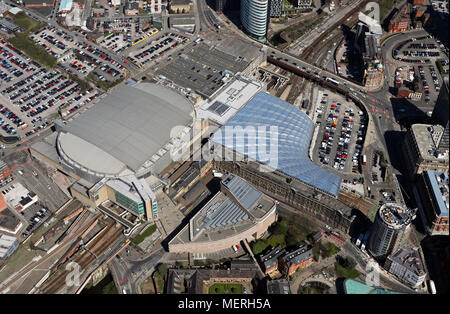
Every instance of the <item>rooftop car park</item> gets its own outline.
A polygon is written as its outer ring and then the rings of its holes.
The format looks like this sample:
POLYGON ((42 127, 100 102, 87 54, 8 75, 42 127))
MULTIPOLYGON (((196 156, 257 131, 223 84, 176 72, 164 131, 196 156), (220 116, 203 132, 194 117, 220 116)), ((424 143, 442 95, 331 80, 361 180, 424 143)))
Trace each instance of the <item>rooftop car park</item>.
POLYGON ((181 44, 186 44, 187 38, 181 35, 170 33, 165 36, 147 44, 129 54, 128 55, 129 60, 140 66, 144 66, 151 61, 164 54, 168 52, 172 49, 181 44))
POLYGON ((93 100, 92 96, 96 93, 93 89, 90 95, 83 95, 80 99, 80 88, 77 83, 67 78, 62 74, 55 71, 51 71, 44 68, 15 49, 3 40, 0 45, 0 58, 7 58, 2 60, 4 67, 0 68, 2 73, 0 76, 1 81, 0 96, 1 101, 0 110, 0 134, 16 135, 22 137, 30 135, 43 129, 49 125, 48 117, 58 112, 58 109, 73 106, 78 106, 75 110, 79 108, 84 104, 93 100), (21 75, 9 75, 20 71, 21 75))

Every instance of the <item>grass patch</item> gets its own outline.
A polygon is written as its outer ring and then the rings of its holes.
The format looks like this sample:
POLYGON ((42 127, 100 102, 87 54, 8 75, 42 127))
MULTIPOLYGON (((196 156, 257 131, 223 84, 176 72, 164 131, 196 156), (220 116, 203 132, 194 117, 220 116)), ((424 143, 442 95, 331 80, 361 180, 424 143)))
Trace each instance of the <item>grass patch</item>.
POLYGON ((18 249, 8 258, 0 273, 0 282, 2 282, 29 263, 35 256, 35 252, 31 250, 26 250, 29 246, 28 242, 25 244, 20 245, 18 249))
POLYGON ((327 258, 336 255, 340 250, 340 248, 333 243, 329 242, 323 243, 320 241, 314 245, 312 250, 313 252, 314 259, 318 259, 319 255, 323 258, 327 258))
POLYGON ((381 24, 384 20, 386 18, 393 8, 394 4, 398 1, 396 0, 382 0, 379 2, 380 14, 380 22, 381 24))
POLYGON ((38 30, 43 27, 44 24, 43 24, 38 21, 31 18, 24 13, 25 12, 21 12, 17 14, 16 14, 13 20, 13 22, 21 28, 26 32, 34 32, 38 30))
POLYGON ((337 277, 342 278, 348 278, 352 279, 356 278, 361 274, 355 269, 347 269, 341 265, 337 262, 335 262, 335 268, 337 276, 337 277))
POLYGON ((52 69, 56 66, 57 62, 57 58, 54 57, 47 53, 45 49, 38 45, 32 40, 28 37, 28 33, 19 33, 14 37, 10 38, 8 41, 17 49, 23 52, 29 57, 33 59, 39 63, 50 69, 52 69))
POLYGON ((297 39, 307 32, 311 30, 317 26, 322 20, 326 16, 322 14, 317 20, 311 21, 301 21, 288 27, 287 28, 276 33, 268 40, 271 44, 280 48, 286 47, 288 43, 287 40, 291 42, 297 39))
POLYGON ((372 208, 372 211, 369 219, 370 219, 371 222, 374 222, 377 210, 377 206, 375 204, 372 208))
POLYGON ((241 284, 224 284, 219 283, 212 285, 209 289, 209 294, 242 294, 243 292, 243 288, 241 284))
POLYGON ((441 75, 442 74, 448 74, 448 70, 445 70, 443 65, 442 64, 441 60, 437 60, 436 63, 436 65, 441 75))
POLYGON ((154 223, 153 225, 149 226, 143 233, 137 236, 133 239, 133 242, 137 245, 144 241, 145 237, 146 238, 155 232, 157 227, 156 226, 154 223))
POLYGON ((101 80, 91 72, 91 73, 88 74, 87 78, 91 80, 95 85, 101 88, 106 91, 119 84, 124 81, 125 78, 120 78, 114 81, 103 81, 101 80))

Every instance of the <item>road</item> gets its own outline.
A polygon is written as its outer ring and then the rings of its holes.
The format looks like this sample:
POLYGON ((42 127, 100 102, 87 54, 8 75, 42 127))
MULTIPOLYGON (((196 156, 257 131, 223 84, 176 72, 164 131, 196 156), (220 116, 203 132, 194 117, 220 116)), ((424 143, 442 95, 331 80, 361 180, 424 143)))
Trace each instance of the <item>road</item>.
POLYGON ((139 287, 144 279, 145 280, 155 270, 155 266, 164 260, 164 258, 167 253, 162 247, 140 260, 127 259, 127 255, 122 252, 119 259, 115 258, 110 262, 110 266, 113 277, 122 294, 122 289, 125 289, 127 294, 137 294, 139 291, 139 287))

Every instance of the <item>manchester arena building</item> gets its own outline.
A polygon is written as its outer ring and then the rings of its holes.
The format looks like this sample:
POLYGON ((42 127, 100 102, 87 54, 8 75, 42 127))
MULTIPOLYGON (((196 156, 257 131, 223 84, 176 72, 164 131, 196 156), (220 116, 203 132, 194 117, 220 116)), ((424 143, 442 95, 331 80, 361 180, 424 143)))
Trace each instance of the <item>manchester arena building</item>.
POLYGON ((156 199, 147 179, 151 174, 160 172, 171 163, 170 153, 176 136, 171 137, 172 128, 176 126, 185 126, 180 131, 180 135, 190 128, 193 121, 194 107, 188 99, 171 89, 151 83, 142 82, 132 85, 123 85, 116 89, 70 121, 55 121, 56 131, 42 141, 32 145, 30 151, 33 156, 50 164, 77 181, 70 188, 71 194, 97 207, 104 202, 109 201, 102 209, 109 210, 114 204, 120 206, 139 217, 149 219, 157 217, 158 208, 156 199))

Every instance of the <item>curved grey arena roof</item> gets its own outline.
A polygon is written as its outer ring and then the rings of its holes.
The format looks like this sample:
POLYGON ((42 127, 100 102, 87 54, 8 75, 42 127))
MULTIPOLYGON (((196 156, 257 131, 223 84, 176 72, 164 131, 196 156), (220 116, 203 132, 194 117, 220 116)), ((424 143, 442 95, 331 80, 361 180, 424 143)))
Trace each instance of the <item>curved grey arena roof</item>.
MULTIPOLYGON (((85 142, 92 144, 121 162, 134 171, 138 169, 165 145, 169 142, 171 129, 176 126, 186 126, 192 123, 193 106, 186 98, 172 90, 163 86, 150 83, 139 83, 131 86, 122 85, 72 121, 63 126, 63 132, 67 132, 85 141, 76 141, 77 149, 68 149, 68 143, 64 143, 66 148, 66 152, 70 152, 70 159, 76 163, 80 159, 82 165, 89 166, 91 171, 108 172, 104 167, 104 155, 91 153, 90 145, 81 145, 85 142)), ((111 172, 120 167, 116 163, 111 172)))
POLYGON ((341 181, 340 177, 313 163, 308 156, 308 151, 314 127, 313 123, 307 115, 290 104, 280 99, 263 92, 259 92, 232 118, 213 135, 212 141, 258 161, 314 187, 336 196, 339 191, 341 181), (244 129, 246 133, 237 134, 230 130, 239 130, 235 127, 244 129), (258 127, 266 127, 266 133, 258 133, 258 127), (255 136, 248 134, 252 127, 256 130, 255 136), (264 148, 264 143, 266 147, 265 151, 260 148, 264 148))

